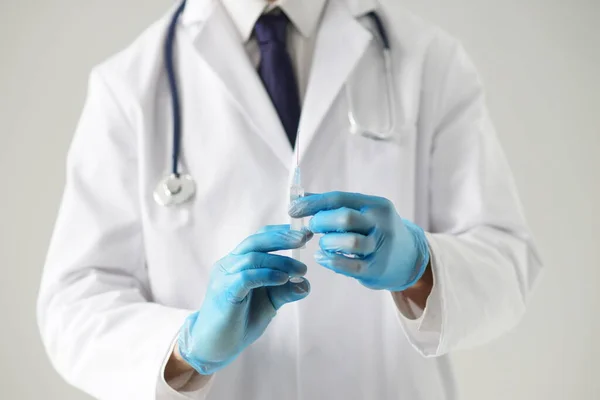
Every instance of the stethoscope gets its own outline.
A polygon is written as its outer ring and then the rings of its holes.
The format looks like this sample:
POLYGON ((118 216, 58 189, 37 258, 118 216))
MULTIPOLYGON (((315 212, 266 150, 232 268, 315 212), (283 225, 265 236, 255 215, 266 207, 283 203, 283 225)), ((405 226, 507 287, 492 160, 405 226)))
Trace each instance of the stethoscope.
MULTIPOLYGON (((181 115, 180 96, 174 66, 174 51, 175 33, 178 20, 185 8, 186 0, 183 0, 175 12, 169 25, 164 45, 164 54, 168 83, 171 95, 171 104, 173 119, 172 161, 170 174, 164 178, 160 180, 154 192, 154 199, 160 206, 173 206, 182 204, 190 200, 195 194, 196 186, 192 177, 188 174, 181 173, 178 169, 181 141, 181 115)), ((387 99, 387 105, 389 120, 388 126, 382 130, 370 129, 362 126, 355 116, 351 93, 346 86, 346 94, 348 105, 348 117, 351 133, 361 135, 375 140, 390 141, 397 137, 395 112, 396 108, 395 89, 393 73, 392 57, 388 35, 381 20, 375 11, 364 14, 371 21, 378 39, 381 45, 386 77, 387 99)))

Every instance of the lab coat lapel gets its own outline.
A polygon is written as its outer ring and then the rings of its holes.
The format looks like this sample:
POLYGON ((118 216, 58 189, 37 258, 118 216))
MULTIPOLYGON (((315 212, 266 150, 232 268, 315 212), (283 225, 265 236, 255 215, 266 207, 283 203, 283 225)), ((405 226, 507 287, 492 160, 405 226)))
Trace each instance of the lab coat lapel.
POLYGON ((345 3, 337 1, 329 1, 324 11, 322 19, 316 40, 312 66, 299 128, 301 140, 299 152, 300 159, 305 154, 313 138, 331 106, 354 68, 364 53, 372 37, 371 33, 357 21, 345 3))
POLYGON ((264 140, 286 168, 290 165, 292 159, 292 149, 275 109, 262 83, 243 46, 238 32, 226 11, 220 3, 215 2, 212 10, 203 22, 194 40, 194 45, 202 58, 209 66, 222 83, 231 96, 231 101, 236 103, 254 131, 264 140))

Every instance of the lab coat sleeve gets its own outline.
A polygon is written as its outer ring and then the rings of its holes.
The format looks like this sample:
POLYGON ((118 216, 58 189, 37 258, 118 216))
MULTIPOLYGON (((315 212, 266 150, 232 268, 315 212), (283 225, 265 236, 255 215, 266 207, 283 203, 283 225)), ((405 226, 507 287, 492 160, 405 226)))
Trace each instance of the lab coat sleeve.
POLYGON ((486 343, 514 327, 524 313, 527 299, 541 269, 541 263, 524 218, 513 178, 493 127, 486 107, 482 85, 477 71, 461 46, 444 37, 431 46, 424 76, 422 127, 427 145, 428 168, 423 175, 429 183, 424 204, 429 204, 424 220, 430 249, 434 286, 424 311, 421 315, 411 312, 406 303, 398 305, 401 321, 412 344, 425 356, 439 356, 453 350, 468 348, 486 343))
POLYGON ((136 140, 133 127, 125 116, 109 85, 97 68, 91 75, 87 100, 67 157, 66 185, 44 268, 38 302, 38 322, 45 348, 55 368, 68 382, 98 399, 170 399, 204 398, 206 391, 195 391, 193 397, 178 393, 163 382, 162 372, 178 330, 191 310, 170 308, 153 302, 146 271, 144 245, 140 219, 136 140))

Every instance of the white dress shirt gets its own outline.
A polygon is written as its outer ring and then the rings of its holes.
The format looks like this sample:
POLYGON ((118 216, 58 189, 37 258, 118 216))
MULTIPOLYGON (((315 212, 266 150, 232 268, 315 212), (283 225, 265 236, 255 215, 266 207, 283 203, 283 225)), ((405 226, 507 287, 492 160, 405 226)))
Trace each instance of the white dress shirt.
POLYGON ((262 14, 282 10, 290 21, 287 38, 287 50, 290 55, 297 81, 301 102, 304 98, 308 82, 315 44, 316 33, 326 0, 281 0, 270 2, 263 0, 221 0, 240 34, 240 40, 244 45, 247 52, 254 65, 258 67, 260 60, 260 50, 253 33, 254 27, 258 19, 262 14))

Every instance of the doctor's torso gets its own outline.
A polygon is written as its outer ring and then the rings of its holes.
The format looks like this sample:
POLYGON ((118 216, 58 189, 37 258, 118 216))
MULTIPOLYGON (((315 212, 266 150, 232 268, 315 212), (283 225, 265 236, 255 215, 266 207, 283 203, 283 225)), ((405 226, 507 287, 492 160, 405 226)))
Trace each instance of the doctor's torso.
MULTIPOLYGON (((304 92, 300 129, 300 142, 295 155, 229 12, 218 2, 190 1, 177 29, 175 58, 182 106, 181 169, 196 180, 196 194, 191 201, 179 206, 162 207, 154 202, 152 193, 158 181, 169 172, 172 144, 171 96, 164 71, 162 47, 170 14, 146 31, 133 45, 98 68, 116 96, 129 123, 132 136, 126 140, 136 177, 144 254, 152 300, 160 304, 193 310, 201 304, 212 265, 245 238, 264 225, 288 223, 289 179, 298 155, 302 168, 304 189, 309 192, 348 191, 383 196, 392 200, 401 215, 427 226, 427 168, 431 129, 423 120, 422 82, 429 79, 423 70, 427 48, 435 33, 430 27, 400 11, 392 0, 383 4, 355 1, 329 0, 325 5, 317 28, 312 61, 304 92), (385 24, 392 46, 395 101, 399 141, 379 141, 349 133, 348 94, 362 123, 376 125, 389 118, 385 102, 386 85, 380 48, 369 29, 357 17, 375 5, 385 24)), ((396 319, 398 312, 389 292, 371 290, 318 266, 311 257, 319 242, 315 237, 302 254, 313 290, 307 299, 282 308, 263 336, 215 378, 208 399, 330 399, 453 399, 450 370, 446 358, 425 359, 411 347, 396 319)))

